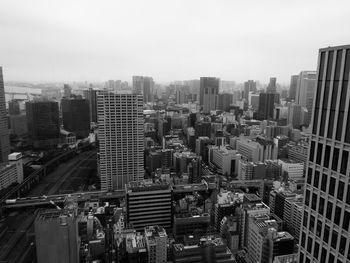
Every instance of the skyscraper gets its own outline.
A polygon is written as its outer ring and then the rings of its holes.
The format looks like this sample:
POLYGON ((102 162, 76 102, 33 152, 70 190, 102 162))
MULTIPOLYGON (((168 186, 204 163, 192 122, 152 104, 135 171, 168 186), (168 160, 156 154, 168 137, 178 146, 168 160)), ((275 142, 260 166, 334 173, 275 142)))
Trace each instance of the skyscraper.
POLYGON ((26 114, 27 118, 28 134, 32 143, 35 148, 44 148, 51 147, 58 144, 59 140, 60 131, 59 114, 59 110, 58 103, 54 101, 30 101, 26 103, 26 114))
POLYGON ((200 105, 203 106, 204 106, 204 94, 208 94, 206 95, 213 94, 218 94, 220 81, 218 78, 212 77, 201 77, 200 80, 200 105))
POLYGON ((144 174, 143 163, 143 145, 144 141, 143 124, 143 100, 141 94, 111 92, 105 91, 99 91, 97 97, 98 120, 99 130, 98 139, 99 137, 99 165, 101 180, 101 190, 119 189, 123 189, 125 184, 131 181, 138 181, 143 178, 144 174))
POLYGON ((2 163, 7 162, 8 158, 8 156, 10 153, 10 147, 9 136, 8 123, 6 109, 5 94, 3 76, 2 71, 2 67, 0 67, 0 152, 1 150, 0 159, 0 163, 2 163))
POLYGON ((90 87, 88 90, 84 90, 84 98, 88 100, 89 104, 90 114, 90 122, 98 123, 97 122, 97 99, 96 95, 97 91, 90 87))
POLYGON ((244 82, 244 99, 245 97, 247 104, 249 100, 249 92, 255 92, 256 90, 256 82, 252 80, 247 80, 249 81, 244 82))
POLYGON ((298 83, 299 75, 292 75, 291 77, 289 93, 289 99, 291 100, 295 100, 296 98, 296 91, 298 83))
POLYGON ((269 85, 268 83, 267 90, 266 88, 267 93, 276 93, 276 79, 275 77, 271 77, 270 80, 269 85))
POLYGON ((82 99, 63 98, 61 101, 62 114, 63 120, 64 129, 71 132, 75 133, 77 138, 83 138, 88 137, 90 130, 90 121, 89 104, 88 100, 82 99))
POLYGON ((260 120, 273 119, 274 108, 274 104, 276 100, 276 96, 277 97, 279 98, 279 94, 275 93, 260 93, 259 98, 259 108, 258 117, 260 120))
POLYGON ((317 76, 317 85, 312 122, 312 133, 310 138, 311 144, 308 157, 305 193, 305 204, 300 237, 299 262, 348 262, 350 258, 350 241, 349 237, 350 213, 349 157, 350 145, 350 126, 349 103, 350 94, 349 85, 350 61, 350 45, 319 49, 319 54, 317 76))
POLYGON ((302 71, 299 76, 298 79, 296 91, 296 96, 295 100, 297 104, 301 105, 302 107, 306 107, 308 111, 308 113, 307 117, 305 121, 306 124, 309 124, 311 118, 313 103, 316 87, 316 72, 314 71, 302 71))
POLYGON ((153 98, 154 82, 152 77, 140 76, 133 76, 133 89, 135 93, 139 94, 143 94, 143 100, 145 103, 149 102, 153 102, 153 98))

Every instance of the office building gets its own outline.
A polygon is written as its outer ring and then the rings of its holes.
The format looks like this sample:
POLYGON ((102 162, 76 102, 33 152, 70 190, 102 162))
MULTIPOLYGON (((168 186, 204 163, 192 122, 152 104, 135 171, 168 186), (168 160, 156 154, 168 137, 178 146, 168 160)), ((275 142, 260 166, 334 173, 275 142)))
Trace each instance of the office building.
POLYGON ((276 93, 276 79, 275 77, 271 77, 268 85, 266 89, 266 92, 269 93, 276 93))
POLYGON ((217 109, 219 110, 226 111, 228 112, 233 101, 233 95, 229 93, 222 93, 218 94, 218 104, 217 109))
POLYGON ((23 169, 22 154, 18 152, 17 152, 10 154, 8 157, 9 162, 6 164, 1 164, 0 167, 0 190, 3 189, 7 188, 9 186, 14 183, 19 183, 19 184, 23 182, 23 169))
POLYGON ((205 113, 209 113, 210 111, 211 110, 215 110, 217 105, 217 96, 219 89, 220 80, 218 78, 212 77, 201 77, 200 80, 200 106, 202 106, 205 113), (205 112, 204 110, 204 106, 206 103, 205 112))
POLYGON ((59 110, 58 103, 54 101, 30 101, 26 103, 26 110, 28 133, 29 137, 32 144, 34 148, 51 148, 59 143, 60 130, 59 115, 59 110))
POLYGON ((259 142, 257 141, 253 141, 249 139, 245 138, 239 138, 236 143, 236 148, 238 152, 238 153, 242 155, 242 157, 248 161, 255 162, 269 160, 273 160, 277 159, 278 148, 277 147, 274 143, 274 142, 267 140, 263 140, 259 142))
POLYGON ((85 138, 89 136, 90 130, 90 121, 89 104, 88 100, 83 99, 63 98, 61 101, 61 106, 64 129, 75 134, 78 139, 85 138))
POLYGON ((166 229, 170 229, 172 226, 172 192, 171 187, 167 184, 160 184, 147 181, 142 181, 138 182, 131 182, 125 186, 126 191, 127 219, 127 223, 131 225, 133 229, 140 231, 147 226, 152 225, 158 225, 166 229))
POLYGON ((308 113, 305 122, 308 125, 310 121, 312 112, 313 102, 315 96, 316 86, 316 72, 314 71, 303 71, 299 74, 298 81, 296 91, 296 95, 295 102, 301 106, 306 108, 308 113))
POLYGON ((84 90, 84 97, 87 101, 88 99, 89 104, 90 122, 98 123, 97 122, 97 90, 92 89, 94 88, 89 88, 88 90, 84 90))
POLYGON ((66 84, 64 84, 64 88, 63 91, 64 95, 63 96, 67 98, 70 98, 72 94, 72 89, 70 85, 66 84))
POLYGON ((244 94, 243 96, 247 103, 248 103, 249 99, 249 93, 251 92, 255 92, 257 91, 256 86, 256 82, 252 80, 247 80, 249 81, 244 82, 244 94))
POLYGON ((79 262, 79 252, 78 231, 78 227, 76 217, 56 209, 52 210, 41 211, 36 218, 34 224, 35 238, 37 261, 39 263, 52 263, 61 262, 74 263, 79 262))
POLYGON ((317 87, 312 122, 312 131, 310 139, 311 143, 308 157, 306 186, 305 191, 305 202, 300 242, 299 259, 300 263, 316 261, 321 263, 328 262, 347 262, 350 258, 350 241, 349 237, 350 213, 350 190, 348 186, 350 139, 350 121, 348 107, 350 95, 349 88, 350 58, 350 45, 346 46, 331 47, 320 49, 319 54, 317 76, 317 87))
POLYGON ((289 98, 290 100, 294 100, 295 102, 296 98, 296 93, 299 77, 299 75, 292 75, 291 77, 289 93, 289 98))
POLYGON ((279 100, 279 94, 275 93, 260 93, 259 95, 259 99, 258 116, 259 120, 264 120, 273 119, 274 111, 274 105, 276 100, 279 100))
POLYGON ((148 252, 148 263, 166 263, 167 261, 167 234, 164 228, 160 226, 155 225, 151 225, 144 228, 145 233, 146 245, 148 252))
POLYGON ((19 115, 21 111, 20 106, 20 102, 17 100, 12 100, 8 102, 9 109, 8 107, 9 116, 10 115, 19 115))
POLYGON ((124 189, 125 184, 131 181, 138 181, 143 179, 144 175, 143 145, 144 141, 143 122, 143 103, 142 96, 138 94, 100 91, 97 96, 98 118, 99 134, 98 132, 99 146, 99 167, 101 179, 101 190, 124 189))
POLYGON ((0 67, 0 152, 1 150, 0 159, 0 163, 6 163, 7 161, 8 156, 10 153, 10 144, 9 135, 8 124, 6 108, 5 96, 4 83, 3 78, 2 67, 0 67))
POLYGON ((238 170, 238 163, 241 157, 240 153, 239 155, 236 150, 232 150, 230 147, 221 146, 216 148, 212 150, 213 157, 211 163, 215 165, 219 174, 229 176, 233 176, 237 174, 238 170))
POLYGON ((143 96, 143 99, 144 103, 153 102, 153 100, 154 94, 153 96, 154 90, 154 82, 152 77, 140 76, 133 76, 133 89, 135 93, 144 95, 143 96))
POLYGON ((192 213, 183 213, 174 215, 173 228, 173 235, 178 238, 183 238, 183 236, 188 235, 205 235, 205 234, 209 228, 210 224, 210 214, 206 213, 190 212, 192 213))

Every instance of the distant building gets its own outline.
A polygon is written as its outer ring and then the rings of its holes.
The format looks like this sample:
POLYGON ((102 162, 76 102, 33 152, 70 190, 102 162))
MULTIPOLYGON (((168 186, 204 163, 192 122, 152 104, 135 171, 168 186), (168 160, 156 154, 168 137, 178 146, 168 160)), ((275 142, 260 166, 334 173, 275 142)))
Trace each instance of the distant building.
POLYGON ((72 94, 72 87, 71 89, 70 85, 66 84, 64 84, 64 94, 63 96, 67 98, 70 98, 72 94))
POLYGON ((78 230, 76 217, 73 215, 66 214, 60 210, 49 210, 40 212, 34 222, 35 239, 37 260, 38 263, 52 263, 61 262, 74 263, 79 262, 79 251, 78 230))
POLYGON ((91 88, 87 89, 89 90, 84 90, 84 97, 87 101, 88 99, 89 104, 90 122, 98 123, 97 122, 97 90, 95 90, 91 88))
POLYGON ((27 118, 28 134, 30 139, 32 143, 35 148, 49 148, 53 147, 59 143, 60 129, 59 116, 59 112, 58 103, 53 101, 31 101, 26 103, 26 114, 27 118))
POLYGON ((276 93, 276 87, 277 89, 276 83, 276 79, 275 77, 271 77, 268 85, 266 89, 266 92, 269 93, 276 93))
POLYGON ((256 82, 252 80, 247 80, 249 81, 244 82, 244 96, 243 96, 247 103, 249 102, 249 93, 252 92, 256 92, 257 90, 256 86, 256 82))
POLYGON ((279 100, 279 94, 275 93, 260 93, 259 98, 258 116, 259 120, 262 120, 273 119, 274 115, 274 105, 276 100, 279 100))
POLYGON ((65 130, 69 131, 74 133, 78 139, 88 137, 90 130, 90 121, 89 104, 88 100, 82 99, 69 99, 63 98, 61 101, 63 123, 65 130))
POLYGON ((289 98, 290 100, 294 100, 295 102, 296 98, 296 92, 299 79, 299 75, 292 75, 291 77, 289 93, 289 98))
POLYGON ((0 68, 0 164, 2 163, 6 163, 8 159, 7 160, 9 153, 10 155, 10 144, 9 135, 8 124, 6 108, 5 94, 3 77, 2 68, 1 66, 0 68))
POLYGON ((217 107, 218 100, 218 96, 220 81, 218 78, 210 77, 201 77, 200 80, 200 104, 203 108, 203 112, 208 114, 211 110, 215 110, 217 107))
POLYGON ((133 90, 138 94, 142 94, 144 103, 153 102, 154 84, 153 78, 152 77, 140 76, 133 76, 133 90))
POLYGON ((221 93, 219 94, 218 95, 218 104, 217 109, 220 110, 225 111, 229 111, 231 105, 233 101, 233 95, 229 93, 221 93))
POLYGON ((99 167, 101 178, 101 190, 123 189, 126 184, 131 181, 138 181, 143 179, 144 175, 144 159, 143 152, 144 134, 143 127, 144 123, 143 118, 143 105, 142 96, 138 94, 101 91, 98 94, 98 121, 99 131, 98 135, 99 143, 99 167))
POLYGON ((21 113, 20 106, 20 102, 17 100, 12 100, 8 102, 9 110, 8 108, 9 114, 10 115, 19 115, 21 113))
POLYGON ((23 136, 27 134, 28 132, 27 122, 27 118, 25 114, 20 114, 16 115, 11 115, 9 116, 10 126, 10 130, 11 134, 13 134, 17 136, 23 136))

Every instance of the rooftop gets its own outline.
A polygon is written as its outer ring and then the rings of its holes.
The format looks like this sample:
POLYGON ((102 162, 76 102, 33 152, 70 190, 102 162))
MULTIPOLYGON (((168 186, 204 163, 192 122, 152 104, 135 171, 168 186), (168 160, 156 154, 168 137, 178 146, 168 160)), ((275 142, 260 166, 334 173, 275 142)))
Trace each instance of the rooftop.
POLYGON ((151 191, 162 190, 170 190, 170 186, 168 183, 162 182, 154 182, 150 180, 144 180, 140 181, 133 181, 126 184, 126 193, 133 192, 151 191))

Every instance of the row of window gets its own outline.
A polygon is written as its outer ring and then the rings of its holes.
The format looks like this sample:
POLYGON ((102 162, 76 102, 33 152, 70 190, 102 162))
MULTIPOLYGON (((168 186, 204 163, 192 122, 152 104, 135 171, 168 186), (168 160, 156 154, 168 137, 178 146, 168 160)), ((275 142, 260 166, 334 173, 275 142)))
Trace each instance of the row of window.
POLYGON ((311 141, 309 160, 309 161, 314 162, 317 164, 330 169, 336 172, 339 172, 345 175, 347 169, 349 156, 349 152, 347 150, 343 150, 342 153, 340 168, 340 170, 338 166, 338 163, 340 155, 340 149, 336 147, 332 147, 329 145, 325 145, 322 143, 318 143, 317 146, 316 159, 315 156, 315 151, 316 143, 315 141, 311 141), (324 157, 323 162, 322 164, 322 159, 323 149, 324 151, 324 157), (330 160, 332 149, 333 151, 332 160, 330 160))

